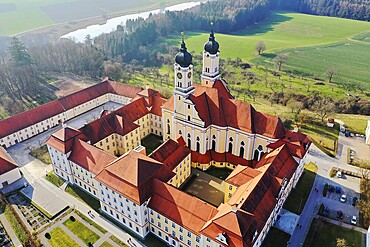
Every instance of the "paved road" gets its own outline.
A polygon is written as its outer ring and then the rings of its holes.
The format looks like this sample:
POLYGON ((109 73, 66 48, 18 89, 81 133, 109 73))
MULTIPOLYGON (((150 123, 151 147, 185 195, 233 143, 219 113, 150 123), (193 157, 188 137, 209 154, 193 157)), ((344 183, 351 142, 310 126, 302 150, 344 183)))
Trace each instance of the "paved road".
MULTIPOLYGON (((303 246, 304 241, 310 227, 313 218, 317 213, 319 203, 323 202, 333 210, 341 210, 349 216, 352 215, 358 215, 358 209, 352 206, 350 199, 351 198, 359 193, 359 179, 346 178, 330 178, 329 172, 334 166, 355 172, 359 172, 359 168, 346 164, 346 159, 342 158, 347 152, 341 152, 334 158, 328 156, 315 146, 312 143, 309 153, 306 158, 307 162, 312 162, 318 165, 318 171, 312 189, 305 206, 297 223, 303 227, 296 227, 287 246, 292 247, 296 247, 303 246), (325 184, 326 183, 336 185, 340 185, 345 193, 350 195, 347 203, 340 203, 337 198, 323 198, 322 194, 322 190, 325 184), (318 188, 319 192, 315 192, 314 188, 318 188)), ((342 222, 332 220, 333 223, 342 224, 342 222)))

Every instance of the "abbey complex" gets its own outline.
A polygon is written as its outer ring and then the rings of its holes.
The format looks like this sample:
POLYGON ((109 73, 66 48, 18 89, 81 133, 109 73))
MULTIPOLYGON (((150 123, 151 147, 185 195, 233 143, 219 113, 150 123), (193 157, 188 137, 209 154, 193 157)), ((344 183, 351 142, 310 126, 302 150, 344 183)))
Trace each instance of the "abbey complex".
POLYGON ((46 142, 55 174, 72 184, 76 185, 99 200, 103 213, 145 239, 150 232, 171 246, 182 247, 260 246, 270 228, 277 219, 278 214, 291 190, 297 183, 303 171, 306 153, 311 143, 308 138, 297 130, 286 130, 278 117, 258 112, 249 104, 235 99, 231 94, 226 83, 220 76, 220 55, 219 46, 212 31, 204 47, 201 85, 194 84, 192 58, 183 40, 174 64, 174 95, 168 99, 149 87, 145 89, 104 79, 101 83, 7 119, 0 121, 0 145, 6 148, 58 125, 64 124, 62 128, 51 135, 46 142), (182 188, 199 171, 206 171, 214 167, 230 169, 231 173, 223 182, 224 199, 218 206, 186 193, 182 188), (67 126, 63 123, 108 102, 115 102, 125 106, 111 112, 104 111, 98 119, 78 129, 67 126), (163 137, 163 143, 148 156, 140 141, 150 134, 163 137))

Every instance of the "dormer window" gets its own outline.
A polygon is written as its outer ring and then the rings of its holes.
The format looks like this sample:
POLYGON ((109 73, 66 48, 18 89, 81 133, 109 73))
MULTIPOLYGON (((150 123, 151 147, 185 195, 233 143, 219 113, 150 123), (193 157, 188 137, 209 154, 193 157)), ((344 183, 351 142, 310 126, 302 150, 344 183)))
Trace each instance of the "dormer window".
POLYGON ((220 233, 216 238, 216 239, 226 245, 228 245, 227 240, 228 237, 226 233, 224 232, 222 233, 220 233))

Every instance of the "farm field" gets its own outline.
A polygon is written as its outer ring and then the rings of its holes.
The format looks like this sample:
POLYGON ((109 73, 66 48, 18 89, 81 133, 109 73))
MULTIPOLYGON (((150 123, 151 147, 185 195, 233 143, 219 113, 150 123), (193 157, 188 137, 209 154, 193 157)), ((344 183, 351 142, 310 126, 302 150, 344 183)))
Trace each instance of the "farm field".
POLYGON ((74 22, 78 20, 96 17, 107 17, 113 14, 121 13, 122 14, 138 11, 160 8, 172 4, 187 2, 186 0, 140 0, 132 1, 110 0, 101 1, 99 0, 34 0, 30 1, 22 0, 0 0, 0 36, 6 36, 13 35, 34 29, 55 24, 74 22))
MULTIPOLYGON (((339 18, 316 16, 296 13, 274 12, 271 17, 263 21, 254 27, 248 28, 232 34, 217 34, 217 39, 220 44, 221 57, 234 59, 239 57, 245 61, 249 61, 253 63, 260 63, 273 67, 272 59, 279 53, 289 53, 288 65, 282 69, 292 71, 297 74, 319 77, 321 79, 326 79, 324 74, 328 67, 337 67, 340 73, 338 77, 333 81, 342 83, 346 82, 363 83, 367 83, 366 87, 370 88, 369 77, 369 72, 367 65, 370 58, 370 48, 369 43, 370 27, 370 23, 339 18), (254 48, 259 40, 263 40, 266 45, 265 55, 257 58, 254 48)), ((186 41, 188 49, 199 55, 202 51, 204 42, 207 40, 209 34, 205 32, 188 32, 186 35, 186 41)), ((179 41, 179 35, 174 35, 165 40, 169 44, 178 45, 179 41)))

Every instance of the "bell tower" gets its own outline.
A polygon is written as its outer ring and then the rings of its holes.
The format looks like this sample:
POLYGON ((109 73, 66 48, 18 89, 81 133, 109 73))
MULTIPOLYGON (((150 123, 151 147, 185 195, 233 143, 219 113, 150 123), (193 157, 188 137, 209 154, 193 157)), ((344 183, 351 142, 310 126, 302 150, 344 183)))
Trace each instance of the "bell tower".
POLYGON ((215 40, 215 38, 213 30, 213 21, 211 24, 212 28, 210 34, 209 41, 205 43, 204 47, 203 56, 203 66, 201 78, 202 84, 202 86, 212 87, 215 81, 219 79, 220 79, 220 74, 219 70, 220 60, 219 43, 215 40))
POLYGON ((189 96, 189 95, 193 93, 195 89, 193 85, 193 71, 192 56, 187 50, 184 40, 184 34, 182 31, 182 41, 180 50, 175 57, 174 70, 175 79, 174 77, 175 84, 174 95, 174 104, 175 116, 179 117, 183 114, 186 115, 185 111, 185 101, 189 96))

